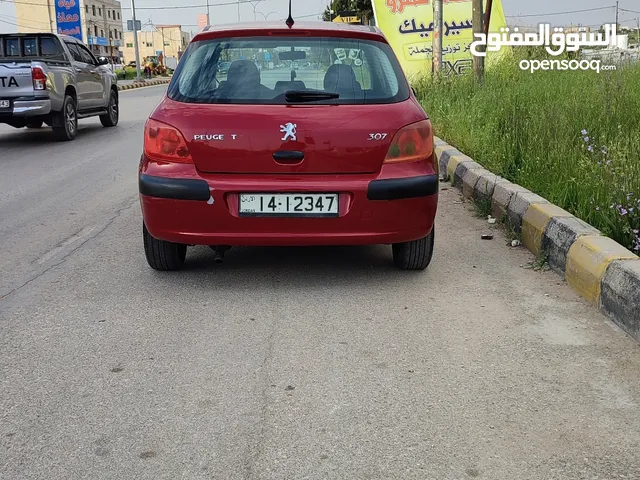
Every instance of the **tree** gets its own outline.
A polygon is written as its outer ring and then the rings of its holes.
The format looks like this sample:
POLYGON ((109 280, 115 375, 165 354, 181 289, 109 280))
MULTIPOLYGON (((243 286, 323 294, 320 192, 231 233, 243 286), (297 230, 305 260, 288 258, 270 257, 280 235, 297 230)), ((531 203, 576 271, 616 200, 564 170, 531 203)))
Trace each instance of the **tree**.
POLYGON ((373 13, 371 2, 371 0, 332 0, 328 7, 326 9, 323 14, 323 21, 331 21, 338 13, 331 14, 330 11, 338 12, 343 11, 357 11, 356 15, 366 24, 373 13))

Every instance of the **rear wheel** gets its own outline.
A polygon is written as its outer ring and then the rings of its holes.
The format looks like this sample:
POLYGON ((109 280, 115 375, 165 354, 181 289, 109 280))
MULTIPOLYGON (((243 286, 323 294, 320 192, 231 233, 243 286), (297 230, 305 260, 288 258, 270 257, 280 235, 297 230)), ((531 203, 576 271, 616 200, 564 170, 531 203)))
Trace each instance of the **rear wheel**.
POLYGON ((429 235, 418 240, 402 243, 397 243, 392 245, 394 263, 399 268, 405 270, 423 270, 427 268, 431 261, 433 253, 435 234, 435 226, 429 235))
POLYGON ((76 103, 73 97, 67 94, 64 99, 62 111, 58 113, 53 124, 52 130, 57 140, 64 141, 71 141, 76 137, 77 131, 77 114, 76 103))
POLYGON ((155 270, 162 271, 171 271, 178 270, 183 267, 186 257, 187 245, 169 242, 153 238, 143 224, 143 236, 145 253, 149 266, 155 270))
POLYGON ((101 122, 104 127, 113 127, 117 125, 119 118, 119 108, 117 95, 115 91, 111 90, 110 95, 107 114, 99 116, 101 122))
POLYGON ((44 122, 42 121, 44 120, 37 120, 27 123, 27 128, 32 129, 38 129, 42 127, 44 122))

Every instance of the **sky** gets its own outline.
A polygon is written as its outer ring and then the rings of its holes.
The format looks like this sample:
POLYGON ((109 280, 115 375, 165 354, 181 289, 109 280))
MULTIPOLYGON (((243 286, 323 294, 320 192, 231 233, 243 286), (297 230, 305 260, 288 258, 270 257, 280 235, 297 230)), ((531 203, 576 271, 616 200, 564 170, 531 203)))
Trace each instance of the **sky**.
MULTIPOLYGON (((509 24, 534 25, 541 23, 550 23, 554 25, 586 25, 599 26, 603 23, 613 23, 615 19, 614 0, 501 0, 509 24), (583 10, 579 13, 556 14, 554 13, 583 10), (592 11, 585 10, 603 8, 608 8, 592 11), (541 16, 539 14, 555 14, 541 16)), ((136 11, 138 19, 145 23, 150 21, 157 25, 164 24, 182 24, 185 31, 197 31, 197 15, 207 13, 206 0, 136 0, 136 11), (166 7, 201 5, 203 7, 174 9, 166 7)), ((289 0, 262 0, 249 3, 245 0, 241 0, 240 9, 240 20, 245 21, 254 21, 254 5, 256 20, 264 20, 265 15, 270 20, 286 19, 289 0)), ((236 22, 238 18, 238 7, 234 0, 208 0, 210 5, 211 24, 220 24, 236 22)), ((317 19, 330 0, 293 0, 294 18, 317 19)), ((16 32, 14 2, 28 2, 34 0, 0 0, 0 32, 16 32)), ((640 0, 619 0, 620 9, 633 10, 638 13, 620 11, 620 21, 622 25, 632 27, 636 25, 636 18, 640 17, 640 0)), ((130 1, 125 0, 121 3, 124 20, 131 18, 130 1)))

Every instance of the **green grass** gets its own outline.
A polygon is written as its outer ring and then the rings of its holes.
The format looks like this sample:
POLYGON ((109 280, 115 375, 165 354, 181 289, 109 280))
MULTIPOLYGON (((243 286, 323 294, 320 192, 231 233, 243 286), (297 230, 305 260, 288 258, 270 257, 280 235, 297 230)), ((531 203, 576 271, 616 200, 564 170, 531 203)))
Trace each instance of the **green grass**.
MULTIPOLYGON (((136 68, 127 67, 125 68, 126 72, 126 79, 128 80, 132 80, 136 78, 136 68)), ((123 70, 122 69, 118 69, 114 71, 117 75, 119 80, 120 79, 124 79, 122 77, 123 70)), ((143 71, 141 71, 141 76, 143 73, 143 71)))
POLYGON ((471 75, 436 81, 424 79, 416 85, 419 97, 432 120, 436 134, 494 172, 537 193, 599 229, 630 249, 640 252, 640 169, 640 65, 625 67, 613 72, 551 71, 525 72, 518 68, 519 58, 508 57, 487 71, 484 83, 478 87, 471 75))
MULTIPOLYGON (((126 67, 126 79, 128 80, 132 80, 136 78, 136 73, 137 75, 136 68, 134 67, 126 67)), ((123 74, 122 76, 123 70, 121 69, 116 69, 115 72, 117 75, 119 80, 123 80, 123 74)), ((144 70, 142 67, 141 72, 141 76, 144 76, 144 70)), ((169 70, 168 69, 168 73, 173 71, 169 70)))

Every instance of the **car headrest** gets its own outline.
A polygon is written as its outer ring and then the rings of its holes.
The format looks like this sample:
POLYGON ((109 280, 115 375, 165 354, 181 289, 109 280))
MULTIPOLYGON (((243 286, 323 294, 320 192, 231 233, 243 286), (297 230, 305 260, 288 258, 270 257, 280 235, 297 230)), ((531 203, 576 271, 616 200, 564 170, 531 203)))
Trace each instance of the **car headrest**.
POLYGON ((232 83, 238 85, 243 85, 254 88, 260 85, 260 73, 254 62, 247 60, 235 60, 229 67, 227 75, 227 79, 228 83, 232 83))
POLYGON ((361 90, 361 86, 357 81, 354 70, 350 65, 342 64, 335 64, 330 66, 325 75, 324 82, 324 89, 328 91, 337 93, 344 92, 358 92, 361 90))

